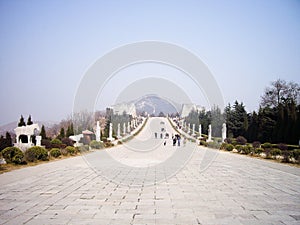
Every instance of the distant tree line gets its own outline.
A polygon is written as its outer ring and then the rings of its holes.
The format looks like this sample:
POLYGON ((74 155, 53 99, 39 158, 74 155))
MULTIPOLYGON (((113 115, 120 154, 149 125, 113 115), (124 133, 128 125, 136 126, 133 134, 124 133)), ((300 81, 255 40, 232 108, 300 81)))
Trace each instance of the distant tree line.
POLYGON ((261 98, 259 110, 248 113, 247 112, 244 104, 237 101, 235 101, 233 105, 228 104, 225 108, 223 113, 216 107, 209 111, 192 111, 186 118, 187 123, 195 124, 197 128, 200 123, 202 126, 202 133, 207 133, 208 125, 212 123, 213 136, 217 137, 221 136, 221 127, 223 122, 226 122, 227 128, 227 136, 230 138, 234 138, 240 136, 244 136, 248 142, 260 141, 262 143, 266 142, 277 143, 298 144, 300 137, 300 88, 299 84, 292 82, 287 83, 286 81, 280 79, 271 83, 271 86, 266 88, 261 98))

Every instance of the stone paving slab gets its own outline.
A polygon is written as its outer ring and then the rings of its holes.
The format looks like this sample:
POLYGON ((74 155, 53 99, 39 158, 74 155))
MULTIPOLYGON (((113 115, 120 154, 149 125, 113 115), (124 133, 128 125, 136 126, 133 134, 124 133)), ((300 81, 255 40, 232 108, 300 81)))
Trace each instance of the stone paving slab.
MULTIPOLYGON (((104 178, 89 165, 84 157, 76 157, 9 172, 0 175, 0 224, 162 224, 300 224, 300 169, 284 165, 234 154, 197 147, 186 165, 177 173, 159 182, 155 180, 155 175, 163 175, 165 171, 149 170, 144 179, 145 184, 152 179, 152 184, 133 186, 120 183, 104 178), (215 156, 210 163, 205 162, 208 166, 204 171, 201 164, 208 155, 215 156)), ((152 163, 172 156, 172 151, 188 151, 186 147, 171 147, 165 148, 161 146, 153 152, 148 153, 152 163)), ((133 184, 137 176, 141 176, 148 171, 144 170, 140 174, 128 173, 111 168, 113 175, 120 178, 132 180, 133 184)), ((126 156, 125 163, 130 163, 130 157, 123 153, 129 151, 119 146, 114 149, 110 149, 119 160, 126 156), (118 157, 116 149, 123 152, 118 157)), ((100 158, 104 155, 104 151, 89 153, 89 157, 100 158)), ((130 153, 132 157, 138 159, 142 158, 147 164, 147 158, 130 153)), ((136 165, 140 165, 141 161, 138 161, 136 165)))

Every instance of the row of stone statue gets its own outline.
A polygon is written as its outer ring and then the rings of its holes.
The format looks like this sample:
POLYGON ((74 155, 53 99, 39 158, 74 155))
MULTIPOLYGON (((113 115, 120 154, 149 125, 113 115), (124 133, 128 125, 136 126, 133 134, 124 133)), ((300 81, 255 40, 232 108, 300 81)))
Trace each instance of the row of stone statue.
MULTIPOLYGON (((137 119, 133 119, 133 120, 127 123, 127 127, 126 128, 126 123, 123 123, 123 132, 122 135, 121 135, 121 125, 122 124, 118 123, 117 128, 117 137, 119 140, 122 136, 123 134, 124 137, 126 134, 130 134, 131 131, 136 128, 139 124, 137 119)), ((96 130, 96 141, 100 142, 101 140, 101 129, 99 123, 99 121, 97 121, 96 130)), ((109 136, 107 139, 107 140, 112 141, 114 140, 113 135, 112 137, 113 131, 113 125, 111 122, 109 125, 109 136)))
MULTIPOLYGON (((187 133, 193 135, 191 136, 196 136, 195 129, 195 124, 192 124, 192 130, 189 122, 187 126, 187 124, 185 121, 183 124, 183 130, 187 130, 187 133)), ((227 132, 226 123, 223 123, 222 128, 222 142, 224 142, 227 136, 227 132)), ((211 124, 209 124, 208 129, 208 137, 207 142, 211 142, 212 140, 212 128, 211 124)), ((202 126, 200 123, 198 130, 199 137, 201 138, 202 134, 202 126)))

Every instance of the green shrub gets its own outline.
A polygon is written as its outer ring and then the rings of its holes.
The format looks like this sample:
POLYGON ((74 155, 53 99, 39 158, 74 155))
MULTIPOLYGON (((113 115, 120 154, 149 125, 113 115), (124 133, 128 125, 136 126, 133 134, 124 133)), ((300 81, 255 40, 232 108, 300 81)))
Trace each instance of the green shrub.
POLYGON ((94 149, 99 149, 104 148, 104 144, 102 142, 98 142, 95 140, 94 140, 90 142, 90 147, 94 149))
POLYGON ((268 142, 265 143, 260 146, 264 149, 270 149, 274 146, 270 143, 268 142))
POLYGON ((286 150, 282 152, 283 156, 283 158, 282 162, 289 163, 287 162, 291 162, 290 161, 291 152, 287 150, 286 150))
POLYGON ((208 146, 208 142, 201 140, 200 143, 200 145, 202 145, 206 147, 208 146))
POLYGON ((71 146, 67 146, 65 149, 67 150, 68 154, 72 155, 76 155, 77 153, 77 149, 76 148, 71 146))
POLYGON ((115 145, 111 142, 105 142, 104 145, 106 147, 113 147, 115 145))
POLYGON ((15 147, 7 147, 2 151, 2 155, 3 157, 6 161, 8 163, 22 164, 25 163, 24 158, 24 154, 19 148, 15 147))
POLYGON ((69 154, 67 149, 65 147, 64 149, 60 149, 60 151, 63 156, 67 156, 69 154))
POLYGON ((56 158, 60 156, 61 154, 61 153, 60 149, 56 148, 52 148, 50 151, 50 154, 51 156, 56 158))
POLYGON ((264 152, 264 149, 262 148, 257 148, 254 150, 255 154, 260 154, 264 152))
POLYGON ((208 142, 208 147, 210 148, 219 149, 221 145, 221 144, 216 141, 212 141, 214 142, 208 142))
POLYGON ((42 147, 38 146, 33 146, 25 151, 25 157, 26 161, 33 162, 37 160, 41 160, 45 161, 48 160, 48 153, 46 149, 42 147))
POLYGON ((52 141, 51 139, 51 144, 62 144, 62 141, 58 139, 53 139, 52 141))
POLYGON ((226 150, 226 148, 228 144, 226 143, 222 143, 220 149, 225 150, 226 150))
POLYGON ((275 148, 271 150, 270 153, 273 157, 274 156, 281 155, 282 153, 280 149, 276 148, 275 148))
POLYGON ((250 154, 252 149, 250 145, 244 145, 246 146, 242 146, 242 150, 241 148, 242 154, 246 154, 246 155, 250 154))
POLYGON ((88 151, 89 151, 89 145, 83 145, 79 147, 79 148, 81 152, 88 151))
POLYGON ((241 152, 243 150, 243 146, 238 144, 238 145, 235 146, 235 149, 239 151, 237 152, 241 152))
POLYGON ((235 147, 231 144, 227 144, 226 149, 228 151, 232 151, 234 148, 235 147))
POLYGON ((294 149, 292 152, 292 157, 299 162, 300 160, 300 149, 294 149))
POLYGON ((55 139, 51 140, 50 144, 51 142, 51 147, 54 148, 62 148, 62 141, 58 139, 55 139))

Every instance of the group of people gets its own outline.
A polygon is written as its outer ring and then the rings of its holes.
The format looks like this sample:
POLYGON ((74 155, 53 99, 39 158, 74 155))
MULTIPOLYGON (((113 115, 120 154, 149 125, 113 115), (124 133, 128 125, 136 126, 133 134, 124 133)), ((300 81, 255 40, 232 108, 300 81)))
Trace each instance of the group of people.
MULTIPOLYGON (((179 147, 181 143, 181 136, 178 134, 173 135, 172 133, 172 140, 173 146, 176 146, 176 143, 179 147)), ((166 133, 164 138, 162 132, 160 135, 161 140, 162 138, 167 139, 169 138, 169 134, 167 133, 166 133)), ((158 139, 158 133, 155 132, 154 134, 156 139, 157 137, 158 139)), ((167 143, 167 142, 166 139, 163 143, 165 147, 167 143)))
POLYGON ((176 135, 172 135, 173 146, 176 146, 176 141, 179 147, 180 145, 181 138, 179 134, 174 134, 176 135))

